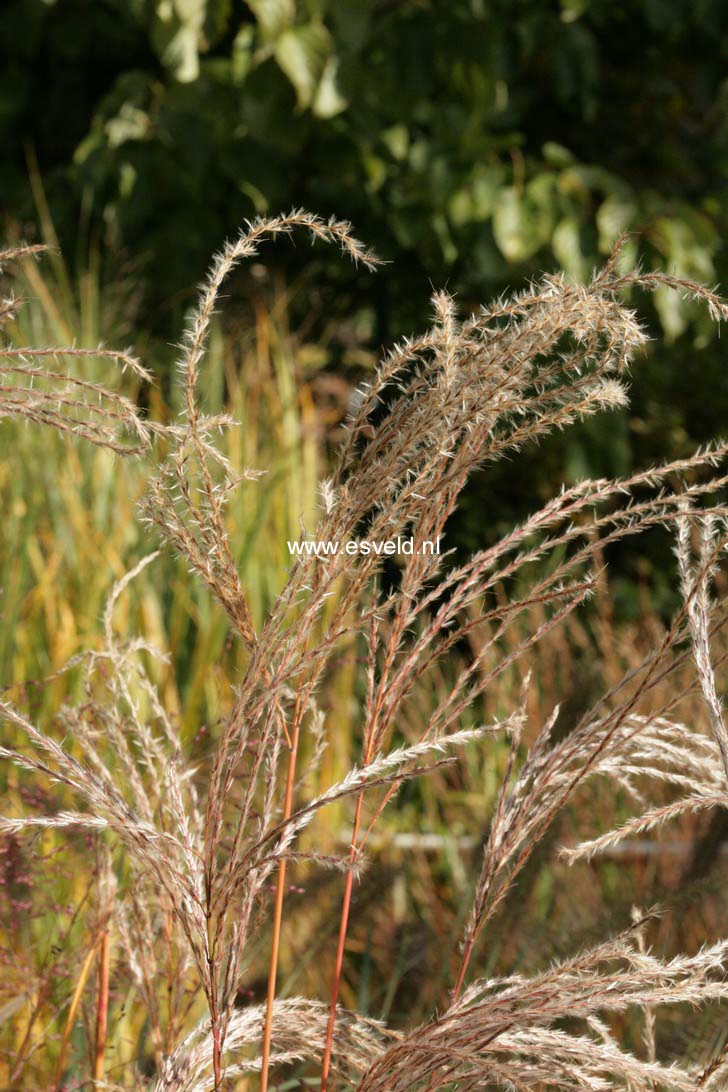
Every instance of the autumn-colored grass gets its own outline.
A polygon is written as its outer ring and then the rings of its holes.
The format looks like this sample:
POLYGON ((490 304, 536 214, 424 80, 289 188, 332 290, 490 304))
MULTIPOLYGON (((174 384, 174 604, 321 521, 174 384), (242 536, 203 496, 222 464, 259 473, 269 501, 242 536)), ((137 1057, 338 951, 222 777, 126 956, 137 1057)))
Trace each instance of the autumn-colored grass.
MULTIPOLYGON (((75 517, 88 528, 100 474, 106 503, 79 576, 97 619, 95 640, 65 648, 66 665, 45 634, 29 643, 49 659, 36 688, 8 690, 0 705, 4 726, 5 967, 31 956, 27 985, 1 1002, 8 1027, 3 1056, 10 1088, 48 1083, 170 1092, 317 1086, 388 1092, 416 1089, 720 1087, 725 1042, 677 1054, 660 1039, 671 1013, 691 1006, 709 1014, 726 993, 721 893, 694 891, 707 873, 697 859, 644 876, 609 873, 636 837, 644 861, 660 860, 662 831, 695 850, 725 808, 728 743, 719 693, 726 646, 720 565, 726 541, 725 442, 619 481, 587 480, 565 487, 517 527, 465 560, 415 552, 385 574, 377 554, 286 558, 287 538, 438 540, 470 475, 579 420, 626 404, 626 373, 646 338, 623 292, 667 288, 703 302, 717 322, 728 308, 714 292, 683 280, 621 268, 619 247, 587 285, 550 276, 463 319, 446 293, 435 294, 431 328, 394 348, 352 399, 343 442, 330 468, 315 445, 306 465, 303 406, 278 366, 273 386, 282 421, 271 448, 258 444, 246 386, 227 370, 228 397, 214 396, 215 369, 231 361, 215 317, 227 276, 271 240, 299 230, 373 269, 377 262, 344 224, 297 212, 251 224, 215 258, 179 349, 177 390, 168 407, 144 386, 153 376, 130 352, 22 338, 21 302, 7 292, 2 307, 0 426, 29 436, 50 425, 53 444, 66 442, 82 470, 75 517), (612 545, 649 531, 672 536, 677 608, 669 621, 647 612, 631 629, 613 622, 605 560, 612 545), (694 892, 705 927, 669 946, 653 902, 661 881, 666 908, 694 892), (250 453, 286 464, 290 491, 273 527, 260 514, 268 467, 248 463, 250 453), (199 604, 194 649, 174 637, 176 603, 199 604), (588 906, 594 929, 546 939, 555 906, 574 923, 588 906), (401 827, 410 828, 403 868, 391 865, 401 827), (323 765, 327 745, 348 761, 323 765), (215 725, 201 724, 201 706, 215 713, 215 725), (42 935, 55 911, 57 935, 42 935), (108 572, 106 604, 96 598, 108 572)), ((22 464, 5 482, 29 539, 43 540, 45 514, 22 464)), ((7 628, 11 685, 18 682, 27 617, 19 595, 7 628)), ((14 246, 0 260, 32 283, 38 254, 14 246)), ((37 596, 40 611, 59 602, 49 584, 37 596)))

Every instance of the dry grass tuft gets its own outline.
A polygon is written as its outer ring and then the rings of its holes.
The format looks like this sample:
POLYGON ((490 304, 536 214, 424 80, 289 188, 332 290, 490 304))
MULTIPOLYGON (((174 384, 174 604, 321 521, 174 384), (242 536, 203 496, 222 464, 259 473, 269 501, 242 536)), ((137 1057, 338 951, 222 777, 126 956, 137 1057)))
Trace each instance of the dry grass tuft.
MULTIPOLYGON (((268 239, 300 228, 369 267, 377 263, 342 224, 299 212, 253 223, 216 258, 181 348, 182 420, 168 427, 145 422, 130 402, 73 372, 88 355, 144 371, 129 355, 102 350, 0 348, 0 416, 21 416, 126 454, 141 453, 157 439, 161 455, 141 510, 146 525, 206 583, 247 652, 246 666, 206 766, 193 766, 147 667, 155 651, 139 640, 121 644, 113 629, 113 605, 154 553, 113 588, 104 620, 104 647, 70 665, 84 671, 85 701, 62 710, 56 726, 39 725, 4 701, 0 713, 18 741, 0 748, 2 758, 58 787, 69 806, 53 815, 12 815, 0 821, 6 833, 54 827, 108 832, 110 846, 123 849, 125 880, 113 893, 109 866, 99 899, 98 949, 101 954, 92 1073, 98 1087, 118 1087, 103 1070, 109 983, 109 929, 123 954, 149 1021, 157 1072, 152 1078, 130 1075, 131 1086, 167 1092, 218 1092, 255 1073, 265 1089, 273 1069, 301 1061, 320 1071, 322 1089, 333 1083, 370 1092, 443 1088, 718 1088, 720 1059, 699 1070, 660 1063, 654 1052, 654 1023, 663 1005, 699 1005, 726 997, 726 941, 665 961, 646 950, 643 919, 621 934, 532 976, 479 979, 476 957, 489 924, 559 813, 593 777, 610 777, 636 801, 641 814, 621 827, 567 850, 570 861, 589 856, 683 814, 727 805, 728 738, 717 687, 712 641, 726 619, 710 588, 726 542, 726 509, 716 500, 726 483, 724 442, 619 481, 588 480, 564 490, 499 541, 454 568, 443 555, 416 553, 401 558, 397 580, 383 585, 379 554, 300 555, 268 616, 257 629, 229 541, 225 512, 239 481, 215 441, 232 420, 202 413, 199 396, 211 321, 226 275, 268 239), (484 746, 507 739, 508 756, 444 1009, 422 1026, 401 1034, 338 1006, 338 995, 352 893, 373 824, 402 784, 454 761, 466 744, 484 746), (656 526, 675 534, 682 604, 658 643, 587 709, 567 736, 556 733, 558 707, 526 738, 530 655, 598 589, 605 547, 656 526), (285 922, 286 865, 301 860, 346 873, 330 1000, 276 997, 277 946, 285 922), (307 800, 305 781, 330 731, 316 697, 343 648, 362 650, 361 758, 341 780, 307 800), (350 847, 343 856, 302 850, 298 837, 323 808, 349 798, 355 805, 350 847), (251 941, 269 913, 268 886, 277 878, 267 1005, 240 1003, 251 941), (453 681, 423 713, 414 739, 402 746, 397 727, 411 700, 463 646, 473 651, 453 681), (469 728, 467 718, 515 667, 522 668, 522 696, 505 717, 469 728), (607 1019, 631 1006, 645 1012, 647 1058, 616 1042, 607 1019), (704 723, 680 721, 680 704, 698 685, 705 703, 704 723), (311 737, 306 768, 298 769, 301 736, 311 737), (204 996, 207 1014, 195 1025, 195 990, 204 996), (685 664, 693 654, 696 673, 684 684, 685 664)), ((582 418, 626 403, 626 370, 645 340, 643 328, 622 301, 623 290, 669 288, 705 302, 716 321, 728 317, 728 304, 700 285, 661 275, 617 272, 618 249, 587 286, 552 275, 462 321, 449 295, 436 294, 432 328, 394 348, 359 397, 333 474, 322 486, 318 523, 302 533, 341 544, 353 538, 438 540, 470 473, 582 418)), ((11 316, 19 301, 4 299, 0 319, 11 316)), ((5 264, 26 251, 0 254, 5 264)))

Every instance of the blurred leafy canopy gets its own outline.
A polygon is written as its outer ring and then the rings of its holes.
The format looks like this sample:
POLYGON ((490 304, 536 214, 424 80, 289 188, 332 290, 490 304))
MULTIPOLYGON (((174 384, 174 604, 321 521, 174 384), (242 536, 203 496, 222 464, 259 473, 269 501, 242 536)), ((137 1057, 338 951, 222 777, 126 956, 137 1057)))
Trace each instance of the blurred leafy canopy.
MULTIPOLYGON (((1 179, 8 206, 18 208, 27 189, 23 143, 33 144, 59 214, 70 214, 85 196, 115 238, 134 253, 144 251, 160 285, 175 291, 194 277, 210 250, 246 216, 297 203, 348 216, 389 258, 478 295, 540 265, 556 263, 574 277, 583 277, 624 228, 642 233, 648 261, 708 281, 716 279, 716 258, 725 228, 727 14, 722 0, 636 0, 624 6, 603 0, 449 0, 121 0, 11 0, 3 14, 0 125, 5 153, 1 179)), ((677 338, 691 318, 687 308, 663 298, 658 305, 667 336, 677 338)))

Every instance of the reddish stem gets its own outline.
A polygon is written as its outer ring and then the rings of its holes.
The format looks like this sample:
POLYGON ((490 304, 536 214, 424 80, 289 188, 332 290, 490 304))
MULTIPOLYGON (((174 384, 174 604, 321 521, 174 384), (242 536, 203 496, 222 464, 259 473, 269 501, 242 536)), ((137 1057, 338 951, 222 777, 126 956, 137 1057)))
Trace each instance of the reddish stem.
MULTIPOLYGON (((267 1000, 263 1037, 260 1092, 267 1092, 268 1088, 273 1012, 276 991, 277 969, 279 953, 286 874, 286 859, 282 858, 279 862, 270 961, 269 966, 267 1000)), ((288 766, 283 816, 284 821, 290 818, 292 812, 297 754, 300 732, 300 699, 296 707, 288 766)))
MULTIPOLYGON (((347 874, 341 912, 334 977, 332 986, 326 1042, 322 1064, 321 1092, 327 1091, 333 1043, 333 1037, 340 986, 346 937, 353 889, 353 872, 351 869, 347 874)), ((355 862, 358 852, 357 844, 364 796, 363 790, 358 793, 349 859, 351 864, 355 862)))

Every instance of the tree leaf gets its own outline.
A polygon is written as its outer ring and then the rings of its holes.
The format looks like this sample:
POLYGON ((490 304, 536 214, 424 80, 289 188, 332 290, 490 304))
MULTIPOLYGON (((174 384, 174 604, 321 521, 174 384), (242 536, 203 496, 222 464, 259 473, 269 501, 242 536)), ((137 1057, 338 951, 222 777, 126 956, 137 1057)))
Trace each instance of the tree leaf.
POLYGON ((333 54, 327 58, 312 104, 312 111, 318 118, 330 118, 343 111, 348 106, 348 101, 341 95, 337 83, 338 60, 333 54))
POLYGON ((296 5, 295 0, 248 0, 248 5, 256 17, 262 33, 269 39, 275 39, 295 22, 296 12, 296 5))
POLYGON ((574 217, 565 217, 558 225, 553 233, 552 244, 553 252, 563 269, 576 280, 584 280, 586 275, 585 260, 581 250, 579 221, 574 217))
POLYGON ((320 24, 310 24, 285 30, 277 40, 275 46, 275 55, 279 65, 295 88, 299 108, 304 109, 312 104, 331 53, 331 39, 325 27, 320 24))
POLYGON ((522 200, 518 190, 511 186, 502 190, 497 200, 493 215, 493 231, 496 242, 499 248, 508 261, 516 262, 523 259, 527 252, 527 244, 522 200))
POLYGON ((532 180, 524 191, 512 186, 504 188, 497 197, 493 215, 493 230, 496 243, 507 260, 515 262, 525 260, 533 255, 548 239, 552 224, 552 207, 553 183, 550 175, 541 175, 532 180))
POLYGON ((179 82, 187 83, 195 81, 199 74, 199 59, 200 37, 205 21, 207 5, 206 0, 161 0, 156 6, 156 17, 152 34, 154 44, 158 51, 163 65, 168 69, 179 82))
POLYGON ((613 193, 608 196, 598 209, 596 215, 596 221, 599 237, 599 250, 604 253, 609 252, 617 239, 622 232, 629 229, 634 222, 637 211, 635 204, 627 197, 613 193))

